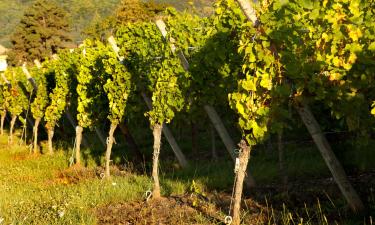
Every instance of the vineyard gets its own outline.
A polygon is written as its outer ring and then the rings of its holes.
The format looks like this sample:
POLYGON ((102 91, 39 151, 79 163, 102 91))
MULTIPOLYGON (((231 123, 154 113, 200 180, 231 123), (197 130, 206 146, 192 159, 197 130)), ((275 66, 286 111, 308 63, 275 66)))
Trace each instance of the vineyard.
POLYGON ((169 7, 153 21, 138 21, 119 26, 104 38, 84 40, 77 48, 63 49, 47 58, 21 62, 17 65, 2 65, 0 103, 1 116, 0 159, 0 189, 4 196, 0 196, 0 224, 279 224, 374 224, 375 208, 375 155, 374 151, 375 99, 375 0, 275 1, 258 1, 256 5, 247 0, 218 0, 214 5, 214 13, 207 18, 169 7))

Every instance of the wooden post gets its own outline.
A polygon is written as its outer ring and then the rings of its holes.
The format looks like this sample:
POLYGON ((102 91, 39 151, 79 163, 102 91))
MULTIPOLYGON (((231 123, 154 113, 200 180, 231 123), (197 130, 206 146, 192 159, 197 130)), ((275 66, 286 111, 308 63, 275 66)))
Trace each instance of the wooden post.
POLYGON ((216 136, 215 129, 211 123, 210 128, 211 143, 212 157, 214 161, 215 159, 215 162, 218 158, 216 147, 216 136))
POLYGON ((257 18, 255 9, 252 6, 249 0, 237 0, 241 8, 248 20, 252 22, 253 24, 253 26, 257 26, 259 23, 258 18, 257 18))
MULTIPOLYGON (((227 150, 231 156, 234 161, 235 159, 235 150, 236 148, 233 141, 224 125, 224 124, 215 109, 210 105, 205 105, 204 108, 210 119, 212 123, 217 131, 227 150)), ((167 38, 167 33, 166 26, 163 20, 160 19, 155 22, 160 31, 164 38, 167 38)), ((189 63, 183 53, 184 52, 178 51, 177 54, 184 69, 187 71, 189 70, 189 63)), ((256 186, 255 180, 249 171, 248 171, 246 179, 246 184, 249 188, 254 187, 256 186)), ((174 44, 172 42, 171 44, 171 48, 173 52, 176 52, 176 48, 174 44)))
MULTIPOLYGON (((299 106, 296 107, 298 112, 314 141, 332 174, 341 191, 346 199, 351 208, 355 212, 362 211, 364 210, 364 206, 361 200, 356 192, 350 183, 340 163, 334 154, 327 140, 323 134, 319 125, 310 109, 306 103, 302 102, 299 106)), ((254 26, 256 26, 259 24, 256 16, 255 11, 248 0, 237 0, 241 8, 248 19, 252 21, 254 26)))
POLYGON ((130 148, 135 153, 137 160, 141 160, 142 161, 144 160, 144 156, 142 152, 140 150, 136 142, 130 132, 128 128, 125 124, 119 124, 119 127, 121 131, 125 137, 126 141, 128 144, 130 148))
MULTIPOLYGON (((226 147, 234 162, 236 159, 235 150, 236 148, 234 143, 219 116, 216 111, 212 106, 206 105, 205 104, 204 108, 210 119, 212 123, 218 132, 218 133, 226 147)), ((249 171, 248 170, 247 175, 245 181, 247 187, 251 188, 256 186, 255 180, 249 171)))
POLYGON ((38 87, 37 86, 35 81, 29 72, 26 66, 26 63, 24 63, 22 67, 23 72, 26 76, 27 80, 31 83, 35 92, 37 92, 38 87))
POLYGON ((206 105, 205 104, 204 108, 210 119, 211 120, 213 125, 218 132, 218 133, 222 140, 225 146, 233 160, 235 160, 236 159, 235 150, 236 149, 235 145, 233 141, 230 137, 228 132, 225 127, 216 111, 212 106, 206 105))
POLYGON ((103 146, 107 145, 106 144, 106 142, 104 136, 101 131, 101 130, 98 129, 100 128, 95 127, 95 132, 103 146))
POLYGON ((313 114, 307 104, 303 103, 301 105, 297 106, 297 110, 303 121, 314 141, 327 165, 340 189, 351 208, 355 212, 359 212, 365 209, 363 204, 360 198, 348 179, 346 174, 343 168, 333 152, 328 141, 327 140, 313 114))

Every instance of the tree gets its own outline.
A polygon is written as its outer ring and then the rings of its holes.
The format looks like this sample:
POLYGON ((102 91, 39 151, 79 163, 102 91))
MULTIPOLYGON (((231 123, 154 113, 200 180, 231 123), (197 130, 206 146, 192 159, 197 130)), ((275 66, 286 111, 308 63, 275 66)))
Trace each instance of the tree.
POLYGON ((95 17, 95 20, 92 25, 87 28, 83 33, 90 37, 96 38, 100 38, 105 37, 107 33, 110 33, 116 30, 116 27, 130 23, 145 21, 152 21, 159 13, 163 12, 168 5, 166 4, 155 3, 154 1, 147 2, 143 2, 139 0, 122 0, 118 6, 116 10, 114 15, 101 20, 100 17, 95 17))
POLYGON ((35 59, 43 60, 44 58, 56 53, 58 49, 69 47, 71 40, 69 33, 70 29, 67 18, 67 13, 56 5, 50 1, 44 0, 37 0, 32 6, 28 8, 16 29, 11 38, 11 42, 13 46, 9 55, 10 62, 13 64, 19 64, 23 61, 32 61, 35 59))

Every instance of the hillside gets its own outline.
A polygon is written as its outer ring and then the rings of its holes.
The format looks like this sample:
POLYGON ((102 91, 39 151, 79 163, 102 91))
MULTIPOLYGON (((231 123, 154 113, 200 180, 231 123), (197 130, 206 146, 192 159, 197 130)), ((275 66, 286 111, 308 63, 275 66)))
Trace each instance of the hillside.
MULTIPOLYGON (((70 15, 72 27, 72 35, 75 41, 81 40, 80 34, 82 30, 93 22, 105 17, 111 14, 121 0, 108 0, 104 1, 98 0, 53 0, 66 10, 70 15)), ((2 0, 0 3, 0 25, 2 28, 0 31, 0 44, 10 48, 10 43, 9 39, 11 34, 22 16, 26 8, 32 4, 33 0, 2 0)), ((188 0, 182 0, 178 1, 172 0, 156 0, 155 2, 170 4, 180 10, 186 9, 187 7, 191 7, 188 0)), ((208 12, 211 5, 214 0, 195 0, 195 6, 204 12, 208 12)))

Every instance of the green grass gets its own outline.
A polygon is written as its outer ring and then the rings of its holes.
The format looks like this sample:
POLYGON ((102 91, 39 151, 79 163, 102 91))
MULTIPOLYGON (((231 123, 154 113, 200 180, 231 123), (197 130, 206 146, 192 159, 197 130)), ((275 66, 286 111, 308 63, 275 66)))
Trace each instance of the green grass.
MULTIPOLYGON (((85 179, 75 184, 67 182, 58 178, 59 172, 67 168, 68 164, 69 155, 60 149, 53 156, 41 155, 37 157, 29 157, 27 148, 15 145, 12 147, 6 147, 7 137, 0 137, 0 216, 6 224, 95 224, 95 216, 93 210, 95 207, 111 203, 132 201, 142 199, 145 191, 151 187, 151 181, 148 177, 139 175, 133 175, 129 173, 125 176, 113 176, 111 180, 102 180, 99 178, 91 178, 85 179)), ((169 187, 166 194, 182 194, 185 190, 187 185, 180 182, 166 179, 162 184, 169 187)), ((90 162, 90 166, 96 163, 90 162)))
MULTIPOLYGON (((58 149, 53 156, 41 155, 35 157, 30 155, 28 147, 16 145, 7 146, 7 136, 1 136, 0 141, 0 218, 6 224, 96 224, 95 209, 103 205, 124 202, 144 200, 144 193, 152 187, 151 179, 147 176, 131 171, 127 171, 121 175, 114 175, 111 180, 103 180, 96 176, 87 176, 77 182, 71 182, 58 175, 63 171, 67 171, 72 150, 67 143, 58 144, 58 149)), ((211 162, 202 160, 194 161, 188 169, 181 170, 173 160, 161 160, 161 183, 164 196, 185 194, 194 180, 203 192, 222 191, 231 192, 234 177, 233 168, 233 162, 229 158, 211 162)), ((313 146, 301 148, 297 145, 289 144, 285 146, 285 153, 287 172, 290 180, 300 180, 331 176, 317 149, 313 146)), ((279 182, 278 159, 276 150, 268 152, 260 148, 254 150, 251 157, 249 166, 258 184, 264 185, 279 182)), ((345 166, 354 167, 361 171, 374 169, 373 161, 375 154, 371 149, 361 149, 361 150, 341 152, 340 158, 345 166)), ((94 150, 86 148, 83 152, 85 165, 92 171, 98 171, 97 167, 103 160, 103 151, 94 150)), ((281 220, 289 221, 282 224, 296 224, 300 218, 296 211, 285 210, 285 212, 278 212, 276 218, 271 214, 269 220, 281 220), (289 218, 288 214, 293 214, 293 219, 289 218)), ((114 161, 118 162, 119 168, 127 168, 121 160, 121 151, 115 150, 114 161)), ((316 202, 310 202, 310 208, 315 207, 316 202)), ((150 162, 146 162, 145 168, 150 168, 150 162)), ((75 169, 70 169, 68 173, 75 173, 75 169)), ((322 221, 324 213, 320 213, 322 221)))

